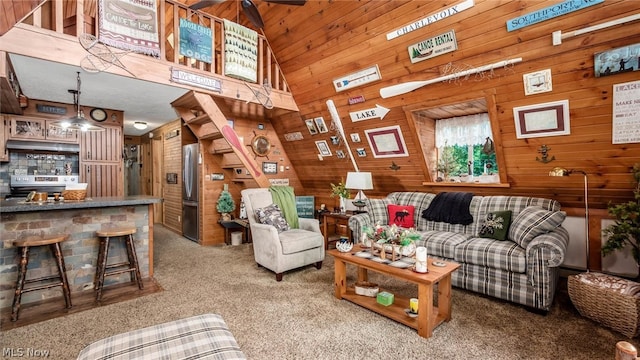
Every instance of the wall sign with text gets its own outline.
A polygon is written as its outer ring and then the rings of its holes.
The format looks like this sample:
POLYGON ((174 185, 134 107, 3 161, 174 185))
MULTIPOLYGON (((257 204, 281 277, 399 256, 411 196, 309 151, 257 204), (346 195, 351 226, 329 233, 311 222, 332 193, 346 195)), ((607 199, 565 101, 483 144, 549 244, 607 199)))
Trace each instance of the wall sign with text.
POLYGON ((451 30, 447 32, 421 41, 408 47, 409 57, 412 63, 416 63, 422 61, 438 56, 457 50, 457 43, 454 30, 451 30))
POLYGON ((544 8, 518 17, 510 19, 506 22, 507 31, 512 31, 538 23, 588 7, 594 5, 604 2, 604 0, 567 0, 544 8))
POLYGON ((336 92, 343 91, 381 79, 380 71, 377 65, 375 65, 370 67, 347 75, 333 80, 333 82, 336 92))

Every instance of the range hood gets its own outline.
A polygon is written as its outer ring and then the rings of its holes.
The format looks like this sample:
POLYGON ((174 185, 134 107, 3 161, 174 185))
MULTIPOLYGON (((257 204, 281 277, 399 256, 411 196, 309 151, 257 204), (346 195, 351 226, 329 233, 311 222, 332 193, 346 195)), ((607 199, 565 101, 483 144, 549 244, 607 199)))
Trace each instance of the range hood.
POLYGON ((8 140, 6 143, 6 148, 10 150, 23 150, 46 151, 78 154, 80 150, 79 144, 56 143, 52 142, 31 141, 17 140, 8 140))

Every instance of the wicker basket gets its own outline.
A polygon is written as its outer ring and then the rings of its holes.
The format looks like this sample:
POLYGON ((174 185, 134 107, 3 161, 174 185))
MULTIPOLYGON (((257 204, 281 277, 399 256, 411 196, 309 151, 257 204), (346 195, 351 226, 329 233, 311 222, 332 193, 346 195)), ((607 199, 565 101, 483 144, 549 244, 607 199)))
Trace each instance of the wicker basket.
POLYGON ((637 336, 640 328, 640 298, 636 296, 624 294, 614 290, 600 286, 584 282, 579 279, 579 275, 573 275, 568 277, 568 292, 571 300, 576 308, 582 316, 589 318, 630 338, 637 336))
POLYGON ((62 197, 66 200, 84 200, 86 196, 87 191, 85 190, 66 190, 62 192, 62 197))

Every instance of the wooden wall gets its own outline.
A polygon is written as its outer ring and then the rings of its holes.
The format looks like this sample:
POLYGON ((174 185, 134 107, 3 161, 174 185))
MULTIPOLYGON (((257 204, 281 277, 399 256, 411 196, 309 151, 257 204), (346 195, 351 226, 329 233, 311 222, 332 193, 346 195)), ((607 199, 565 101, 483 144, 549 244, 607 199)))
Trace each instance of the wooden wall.
MULTIPOLYGON (((153 131, 153 139, 162 138, 163 156, 161 179, 160 181, 162 189, 163 207, 163 213, 162 224, 178 233, 182 233, 182 225, 181 221, 182 213, 182 136, 176 136, 167 138, 167 134, 177 131, 182 132, 180 121, 176 120, 160 128, 153 131), (178 173, 178 182, 175 184, 167 184, 166 179, 166 173, 178 173)), ((144 169, 149 164, 148 162, 142 165, 144 169)))
POLYGON ((286 12, 276 10, 277 6, 259 5, 265 19, 265 32, 284 72, 301 112, 273 118, 273 123, 306 191, 319 197, 321 202, 331 203, 329 184, 337 182, 353 169, 351 162, 334 156, 318 160, 315 140, 328 140, 333 133, 310 135, 303 120, 321 116, 329 123, 331 118, 325 102, 330 99, 335 103, 346 133, 359 133, 364 143, 356 144, 347 139, 352 148, 366 147, 367 157, 355 157, 360 170, 374 172, 374 189, 366 193, 371 196, 382 196, 395 190, 440 191, 471 191, 478 194, 505 194, 543 196, 557 199, 567 208, 583 208, 583 177, 551 178, 546 175, 555 166, 580 169, 589 173, 591 207, 604 209, 609 201, 619 202, 631 198, 632 180, 628 169, 640 159, 640 143, 612 145, 612 88, 614 84, 638 80, 640 72, 634 72, 598 78, 594 77, 594 53, 640 42, 637 22, 610 28, 564 40, 560 46, 552 46, 552 32, 561 29, 563 33, 637 13, 640 9, 639 2, 610 0, 557 18, 510 32, 506 31, 505 21, 551 5, 542 1, 505 1, 477 0, 472 8, 390 41, 386 40, 386 33, 459 2, 407 1, 309 2, 303 7, 309 16, 300 21, 301 8, 288 7, 286 12), (505 159, 501 167, 505 173, 509 188, 482 187, 454 188, 423 184, 429 179, 416 133, 412 133, 411 119, 405 110, 434 107, 487 97, 487 93, 496 99, 495 121, 498 125, 496 144, 500 144, 505 159), (512 108, 566 99, 570 102, 571 135, 517 140, 512 108), (380 88, 402 82, 431 79, 451 73, 450 67, 461 70, 519 57, 523 61, 506 69, 497 69, 491 74, 429 85, 405 95, 382 99, 379 94, 380 88), (385 159, 373 158, 363 130, 399 124, 411 156, 385 159), (453 29, 457 37, 458 51, 414 64, 408 58, 407 46, 453 29), (382 80, 337 93, 331 80, 373 65, 379 66, 382 80), (550 68, 552 74, 553 92, 524 96, 523 74, 550 68), (375 107, 376 104, 392 109, 385 118, 351 123, 348 112, 375 107), (540 145, 547 145, 556 160, 546 164, 537 161, 540 145), (284 134, 297 131, 304 133, 303 141, 289 142, 283 140, 284 134), (348 98, 363 95, 366 103, 349 105, 348 98), (400 170, 391 170, 392 162, 400 166, 400 170))
MULTIPOLYGON (((177 233, 182 233, 182 145, 199 142, 192 132, 180 120, 176 120, 150 132, 154 136, 127 137, 127 143, 140 143, 143 147, 144 159, 141 180, 143 184, 143 194, 150 195, 155 193, 163 198, 162 211, 163 216, 156 219, 177 233), (152 150, 151 143, 162 138, 162 161, 147 160, 147 156, 156 157, 148 152, 152 150), (167 184, 165 177, 167 173, 178 173, 178 184, 167 184), (180 135, 167 140, 167 134, 180 130, 180 135), (153 179, 159 175, 160 179, 153 179)), ((225 159, 222 157, 234 154, 213 154, 211 150, 211 140, 202 140, 200 146, 202 157, 202 162, 200 170, 201 176, 199 187, 201 191, 200 234, 199 243, 203 245, 224 245, 224 228, 218 224, 220 216, 216 209, 217 200, 226 183, 236 204, 236 210, 231 214, 235 217, 239 216, 242 189, 258 186, 249 176, 241 176, 237 176, 234 169, 224 167, 225 159), (224 180, 212 180, 211 174, 224 173, 224 180)), ((270 122, 239 118, 234 120, 234 130, 243 139, 245 146, 249 147, 254 136, 261 135, 266 136, 272 144, 270 154, 266 157, 256 157, 259 165, 265 161, 278 163, 278 174, 266 175, 270 179, 286 179, 299 195, 310 195, 304 191, 288 156, 283 150, 283 146, 270 122)))

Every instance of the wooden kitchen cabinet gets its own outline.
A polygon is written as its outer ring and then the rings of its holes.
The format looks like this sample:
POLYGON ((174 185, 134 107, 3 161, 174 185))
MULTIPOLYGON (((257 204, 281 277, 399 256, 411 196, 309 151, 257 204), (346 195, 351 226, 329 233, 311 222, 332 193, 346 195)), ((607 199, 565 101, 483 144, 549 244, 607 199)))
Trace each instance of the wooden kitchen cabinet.
POLYGON ((78 135, 78 131, 70 129, 65 129, 61 127, 53 124, 56 120, 47 120, 46 125, 45 140, 52 140, 62 142, 75 143, 77 144, 79 140, 78 135))
POLYGON ((80 139, 80 161, 86 161, 115 162, 121 163, 122 159, 123 139, 122 129, 120 127, 108 126, 102 126, 106 129, 103 131, 91 131, 81 132, 80 139))
POLYGON ((66 129, 53 124, 58 120, 41 119, 25 117, 13 117, 9 119, 9 129, 8 138, 11 139, 30 140, 49 141, 72 143, 78 143, 78 133, 76 130, 66 129))
POLYGON ((98 163, 84 162, 80 168, 80 182, 88 184, 87 189, 87 197, 99 197, 124 196, 124 183, 123 164, 119 163, 114 163, 110 164, 106 163, 98 163))
POLYGON ((45 140, 45 135, 46 119, 22 118, 15 117, 10 119, 9 124, 9 130, 8 139, 34 140, 45 140))
POLYGON ((105 131, 93 131, 81 132, 80 137, 80 181, 88 184, 87 197, 99 197, 120 196, 124 196, 124 178, 122 154, 123 144, 123 136, 121 127, 108 126, 104 126, 105 131))

